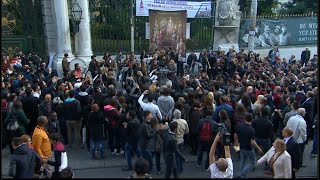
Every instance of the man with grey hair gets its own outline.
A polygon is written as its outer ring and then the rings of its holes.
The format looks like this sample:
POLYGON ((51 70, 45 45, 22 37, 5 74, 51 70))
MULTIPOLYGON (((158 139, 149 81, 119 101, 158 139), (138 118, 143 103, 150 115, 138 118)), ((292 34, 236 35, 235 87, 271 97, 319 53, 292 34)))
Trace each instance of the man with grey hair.
MULTIPOLYGON (((184 135, 189 134, 189 128, 187 123, 186 120, 182 119, 181 118, 181 114, 180 110, 176 109, 175 108, 173 115, 173 121, 176 121, 178 125, 176 134, 175 134, 177 141, 178 150, 181 152, 183 151, 184 137, 184 135)), ((179 154, 176 154, 176 161, 178 169, 179 174, 180 173, 183 171, 182 167, 183 157, 179 156, 179 154)))
POLYGON ((300 156, 299 157, 299 163, 300 167, 304 167, 306 166, 302 166, 303 154, 305 146, 305 142, 307 138, 307 127, 306 122, 304 118, 306 112, 304 108, 299 108, 297 112, 297 115, 290 117, 287 123, 286 127, 288 127, 292 129, 293 131, 293 136, 297 141, 299 145, 300 156))

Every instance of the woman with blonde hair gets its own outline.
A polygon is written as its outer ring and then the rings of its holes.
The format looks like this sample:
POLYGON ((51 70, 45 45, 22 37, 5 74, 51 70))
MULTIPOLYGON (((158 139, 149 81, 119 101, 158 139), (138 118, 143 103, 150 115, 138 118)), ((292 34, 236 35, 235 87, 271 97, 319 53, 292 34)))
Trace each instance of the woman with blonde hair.
POLYGON ((253 104, 252 108, 254 115, 258 114, 258 113, 263 105, 263 102, 265 98, 264 95, 258 95, 256 102, 253 104))
POLYGON ((258 166, 259 165, 265 163, 263 162, 268 162, 269 166, 269 168, 265 173, 265 174, 272 175, 273 178, 291 178, 292 176, 292 170, 291 157, 287 151, 286 150, 286 145, 284 141, 280 139, 276 139, 273 144, 273 145, 265 155, 259 159, 256 165, 258 166))

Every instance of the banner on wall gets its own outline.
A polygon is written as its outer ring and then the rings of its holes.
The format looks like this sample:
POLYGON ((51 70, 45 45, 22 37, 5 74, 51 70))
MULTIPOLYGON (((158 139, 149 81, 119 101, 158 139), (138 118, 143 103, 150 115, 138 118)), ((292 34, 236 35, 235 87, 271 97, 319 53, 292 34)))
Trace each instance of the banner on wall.
POLYGON ((197 2, 193 1, 163 0, 136 0, 136 16, 149 16, 149 10, 153 10, 172 11, 177 11, 186 10, 187 12, 187 18, 210 18, 212 15, 211 10, 211 1, 205 1, 197 2))
MULTIPOLYGON (((292 18, 272 20, 268 19, 261 19, 257 20, 255 31, 255 46, 258 47, 281 46, 300 45, 313 44, 317 44, 317 32, 318 24, 316 18, 303 17, 305 18, 292 18)), ((251 20, 246 20, 242 22, 239 35, 239 46, 244 47, 248 46, 249 31, 251 24, 251 20)))
POLYGON ((156 49, 166 49, 170 48, 174 50, 178 53, 183 57, 185 57, 186 51, 186 27, 187 11, 164 11, 150 10, 149 14, 150 14, 149 18, 150 38, 149 42, 150 42, 149 46, 152 53, 156 49))
MULTIPOLYGON (((145 24, 146 24, 146 32, 145 30, 146 34, 145 32, 146 39, 150 39, 150 25, 147 21, 145 24)), ((190 23, 187 23, 186 26, 186 39, 190 39, 190 23)))

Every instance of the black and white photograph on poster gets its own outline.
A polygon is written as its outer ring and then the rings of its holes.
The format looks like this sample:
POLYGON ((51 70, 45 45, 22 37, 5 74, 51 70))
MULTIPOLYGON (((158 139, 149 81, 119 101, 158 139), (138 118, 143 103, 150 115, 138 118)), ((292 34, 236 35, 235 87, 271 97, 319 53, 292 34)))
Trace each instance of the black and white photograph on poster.
POLYGON ((291 35, 287 28, 287 23, 284 21, 276 23, 261 22, 263 29, 260 35, 259 36, 259 40, 257 44, 258 46, 265 47, 283 45, 288 45, 290 42, 291 35))

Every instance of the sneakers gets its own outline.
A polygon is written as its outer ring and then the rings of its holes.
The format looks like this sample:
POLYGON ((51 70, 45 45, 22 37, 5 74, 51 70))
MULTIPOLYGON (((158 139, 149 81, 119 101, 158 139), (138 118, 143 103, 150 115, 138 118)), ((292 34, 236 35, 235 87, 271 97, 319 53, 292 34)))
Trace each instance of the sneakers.
POLYGON ((120 155, 125 153, 124 152, 123 150, 118 153, 116 153, 116 155, 120 155))
POLYGON ((210 170, 209 166, 206 170, 205 168, 205 171, 209 171, 210 170))
POLYGON ((117 153, 117 151, 115 149, 113 153, 112 151, 112 155, 118 154, 117 153))
POLYGON ((201 167, 198 163, 197 166, 197 167, 201 167))
POLYGON ((316 158, 317 156, 317 154, 315 154, 311 153, 310 157, 312 158, 316 158))
POLYGON ((157 173, 157 175, 160 175, 161 174, 159 170, 157 173))

